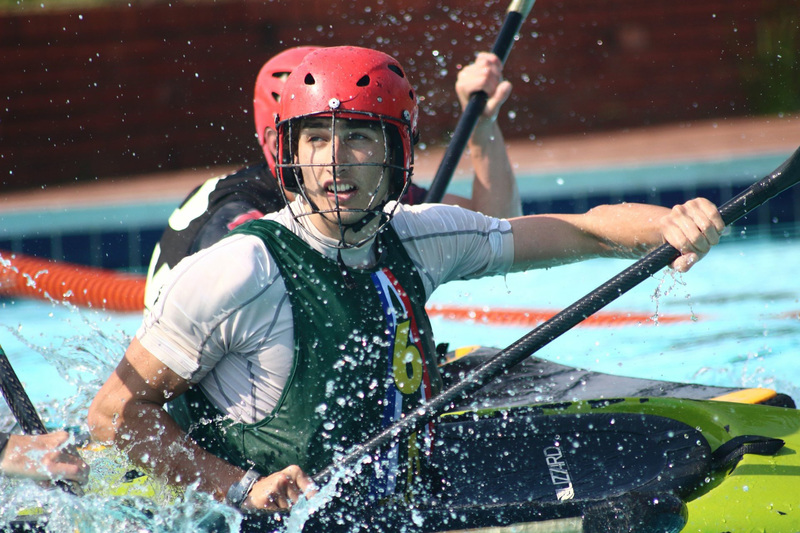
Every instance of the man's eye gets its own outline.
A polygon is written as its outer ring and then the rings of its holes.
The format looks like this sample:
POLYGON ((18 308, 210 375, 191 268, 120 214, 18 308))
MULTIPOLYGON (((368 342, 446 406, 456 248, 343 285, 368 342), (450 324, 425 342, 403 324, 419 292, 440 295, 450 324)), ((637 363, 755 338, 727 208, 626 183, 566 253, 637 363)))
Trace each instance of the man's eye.
POLYGON ((371 136, 364 133, 354 132, 349 136, 351 140, 360 141, 377 142, 371 136))

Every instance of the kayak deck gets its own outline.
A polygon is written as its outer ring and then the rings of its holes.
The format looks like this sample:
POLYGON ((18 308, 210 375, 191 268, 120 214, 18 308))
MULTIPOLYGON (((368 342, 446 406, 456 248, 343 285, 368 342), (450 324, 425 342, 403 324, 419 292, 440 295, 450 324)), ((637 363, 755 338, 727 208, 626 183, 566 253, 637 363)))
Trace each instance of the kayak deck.
MULTIPOLYGON (((477 391, 470 399, 459 403, 458 408, 478 408, 528 405, 538 403, 551 403, 627 397, 669 397, 702 400, 714 400, 795 408, 795 403, 790 396, 766 388, 743 388, 714 386, 618 376, 564 365, 531 356, 477 391)), ((470 350, 465 349, 463 354, 458 351, 450 353, 446 363, 440 367, 446 387, 462 378, 468 371, 491 358, 499 352, 497 348, 476 347, 470 350)))

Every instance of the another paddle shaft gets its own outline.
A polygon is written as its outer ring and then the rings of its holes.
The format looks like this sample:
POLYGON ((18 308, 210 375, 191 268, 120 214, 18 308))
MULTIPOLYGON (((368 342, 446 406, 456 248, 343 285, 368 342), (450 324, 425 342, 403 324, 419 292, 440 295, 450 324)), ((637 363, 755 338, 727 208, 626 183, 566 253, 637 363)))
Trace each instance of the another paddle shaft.
MULTIPOLYGON (((488 99, 487 93, 483 91, 477 91, 471 95, 468 103, 458 123, 435 176, 425 198, 425 203, 437 203, 441 202, 455 170, 478 120, 484 109, 488 99)), ((534 5, 534 0, 513 0, 508 10, 506 18, 494 45, 492 51, 504 64, 507 58, 522 23, 534 5)))
POLYGON ((0 345, 0 389, 12 413, 26 434, 45 434, 47 431, 41 419, 13 369, 7 356, 0 345))
MULTIPOLYGON (((663 244, 622 272, 530 332, 486 362, 473 370, 461 381, 433 398, 349 453, 338 460, 336 464, 346 467, 354 465, 414 431, 418 430, 431 420, 449 410, 454 403, 468 396, 570 329, 678 258, 681 253, 669 244, 663 244)), ((800 181, 800 148, 777 169, 723 205, 719 210, 726 225, 729 225, 767 201, 800 181)), ((314 481, 320 486, 327 482, 334 470, 334 464, 314 476, 314 481)))

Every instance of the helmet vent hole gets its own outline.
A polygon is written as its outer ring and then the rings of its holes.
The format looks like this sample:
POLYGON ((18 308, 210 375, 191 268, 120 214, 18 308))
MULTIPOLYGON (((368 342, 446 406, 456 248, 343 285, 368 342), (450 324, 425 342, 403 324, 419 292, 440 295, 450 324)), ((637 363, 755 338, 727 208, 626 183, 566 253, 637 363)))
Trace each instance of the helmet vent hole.
POLYGON ((399 66, 390 64, 389 66, 388 64, 388 68, 402 78, 406 77, 405 76, 403 71, 402 70, 399 66))
POLYGON ((367 75, 365 75, 359 79, 356 84, 359 87, 363 87, 368 86, 370 82, 370 77, 367 75))
POLYGON ((315 85, 315 80, 312 74, 310 73, 309 73, 305 75, 304 82, 307 85, 315 85))

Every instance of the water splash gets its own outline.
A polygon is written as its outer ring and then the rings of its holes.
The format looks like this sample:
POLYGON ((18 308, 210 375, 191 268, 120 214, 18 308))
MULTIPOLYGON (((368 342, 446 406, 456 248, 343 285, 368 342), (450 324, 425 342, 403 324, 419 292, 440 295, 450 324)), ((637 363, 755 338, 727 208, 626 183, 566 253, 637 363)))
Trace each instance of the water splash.
POLYGON ((658 326, 660 313, 660 302, 663 297, 667 297, 678 291, 685 291, 684 295, 690 314, 690 319, 695 323, 698 319, 693 308, 691 297, 691 293, 686 292, 687 284, 683 276, 683 274, 672 269, 664 269, 660 280, 653 292, 651 299, 655 305, 655 310, 650 319, 658 326))
MULTIPOLYGON (((62 384, 48 384, 50 401, 37 406, 46 425, 53 427, 67 426, 80 427, 85 425, 86 412, 97 391, 111 373, 120 359, 131 339, 131 333, 114 322, 115 316, 106 313, 80 308, 66 302, 50 302, 50 311, 45 318, 37 318, 39 332, 27 322, 22 321, 14 328, 7 322, 2 326, 13 338, 18 346, 6 350, 15 367, 20 378, 26 386, 43 386, 39 372, 43 369, 57 374, 62 384)), ((48 304, 39 302, 40 307, 48 304)))
POLYGON ((9 526, 14 519, 32 523, 37 520, 47 520, 47 530, 54 532, 109 533, 146 532, 153 533, 211 531, 238 531, 242 520, 241 515, 230 507, 215 501, 208 495, 190 488, 183 492, 146 476, 135 474, 127 460, 113 448, 92 446, 81 450, 81 455, 91 467, 91 475, 83 496, 79 497, 26 480, 11 480, 0 488, 0 528, 9 526))

